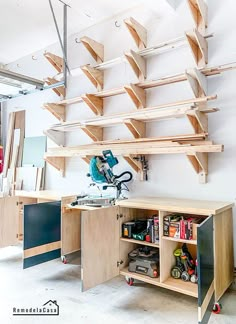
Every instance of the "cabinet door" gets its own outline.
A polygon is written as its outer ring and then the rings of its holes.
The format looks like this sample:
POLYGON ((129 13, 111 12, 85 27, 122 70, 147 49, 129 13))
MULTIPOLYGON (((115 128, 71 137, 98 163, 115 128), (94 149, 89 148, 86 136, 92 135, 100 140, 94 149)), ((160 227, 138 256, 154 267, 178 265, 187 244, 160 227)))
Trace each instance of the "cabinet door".
POLYGON ((197 244, 198 250, 197 254, 198 266, 198 319, 200 324, 207 323, 212 312, 214 301, 214 257, 213 234, 213 216, 210 216, 198 227, 197 232, 197 244))
POLYGON ((82 269, 81 273, 82 281, 82 290, 84 291, 113 278, 119 274, 119 267, 117 262, 119 261, 119 226, 118 207, 110 207, 108 208, 103 208, 91 211, 82 212, 82 241, 81 239, 82 247, 82 269))
POLYGON ((60 257, 61 253, 61 202, 48 202, 47 203, 43 203, 24 206, 24 256, 23 265, 24 269, 41 263, 49 261, 56 258, 60 257))
POLYGON ((5 198, 0 198, 0 248, 8 246, 17 244, 18 242, 17 236, 18 228, 19 216, 18 201, 18 197, 7 197, 5 198))

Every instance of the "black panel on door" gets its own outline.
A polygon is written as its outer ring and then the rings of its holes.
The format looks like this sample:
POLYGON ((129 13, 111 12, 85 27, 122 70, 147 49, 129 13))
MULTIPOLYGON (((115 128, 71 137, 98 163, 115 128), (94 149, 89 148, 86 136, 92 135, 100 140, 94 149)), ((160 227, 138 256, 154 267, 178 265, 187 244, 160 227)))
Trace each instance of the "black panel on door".
POLYGON ((213 216, 209 216, 198 228, 197 233, 197 244, 198 250, 197 254, 198 268, 198 296, 199 318, 199 324, 207 323, 211 315, 214 301, 214 260, 213 225, 213 216))
POLYGON ((43 203, 31 205, 26 205, 24 208, 24 263, 23 267, 26 268, 60 257, 61 253, 61 202, 46 202, 48 203, 43 203))

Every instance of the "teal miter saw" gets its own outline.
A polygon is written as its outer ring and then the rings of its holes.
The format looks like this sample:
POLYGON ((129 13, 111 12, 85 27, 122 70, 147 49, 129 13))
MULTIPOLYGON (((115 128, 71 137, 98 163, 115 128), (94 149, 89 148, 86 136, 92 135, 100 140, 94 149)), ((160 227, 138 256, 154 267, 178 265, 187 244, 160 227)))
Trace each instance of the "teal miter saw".
POLYGON ((95 156, 91 159, 90 164, 90 173, 88 174, 95 183, 101 184, 105 183, 108 185, 104 185, 103 188, 105 190, 109 187, 116 187, 117 189, 117 197, 118 199, 120 195, 122 191, 123 190, 128 190, 127 186, 124 184, 132 180, 133 176, 131 172, 127 171, 124 172, 119 175, 114 175, 112 168, 119 163, 117 158, 113 156, 111 150, 106 150, 102 152, 103 156, 95 156), (123 176, 127 176, 126 175, 129 177, 126 179, 120 180, 123 176))

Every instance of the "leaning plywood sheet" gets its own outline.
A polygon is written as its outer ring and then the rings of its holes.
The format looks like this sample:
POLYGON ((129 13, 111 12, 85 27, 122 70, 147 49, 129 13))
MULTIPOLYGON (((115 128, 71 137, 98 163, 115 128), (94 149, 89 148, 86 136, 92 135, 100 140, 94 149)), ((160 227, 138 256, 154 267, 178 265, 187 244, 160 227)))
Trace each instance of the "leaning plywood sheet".
POLYGON ((21 167, 16 169, 16 182, 18 182, 22 181, 22 190, 29 191, 35 191, 36 189, 37 180, 38 172, 38 168, 34 167, 21 167))
POLYGON ((26 137, 24 140, 24 144, 23 157, 22 166, 28 166, 30 165, 36 167, 43 168, 45 163, 44 158, 43 159, 46 149, 46 136, 39 136, 37 137, 26 137))

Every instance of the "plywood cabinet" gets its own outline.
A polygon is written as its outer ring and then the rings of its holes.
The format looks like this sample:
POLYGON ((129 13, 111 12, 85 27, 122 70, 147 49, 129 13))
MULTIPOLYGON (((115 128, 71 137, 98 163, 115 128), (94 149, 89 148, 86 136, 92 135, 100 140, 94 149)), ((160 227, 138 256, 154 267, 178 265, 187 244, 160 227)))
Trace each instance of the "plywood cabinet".
POLYGON ((232 220, 232 204, 226 203, 175 199, 153 198, 137 198, 118 202, 118 206, 86 212, 82 212, 82 240, 81 244, 82 256, 82 280, 83 290, 91 288, 120 274, 127 277, 136 279, 197 298, 198 302, 198 313, 199 323, 206 323, 211 313, 214 302, 218 300, 233 281, 233 243, 232 220), (205 216, 205 220, 197 227, 197 240, 182 240, 163 236, 163 217, 171 212, 193 214, 200 217, 205 216), (142 245, 154 246, 159 249, 160 259, 159 278, 152 278, 141 274, 128 272, 128 253, 137 247, 142 245), (122 223, 139 218, 148 218, 154 214, 159 214, 160 236, 159 244, 122 238, 121 231, 122 223), (174 250, 187 241, 189 249, 194 258, 198 260, 198 284, 171 278, 171 269, 175 265, 174 250), (220 256, 225 254, 227 257, 219 265, 220 256))

